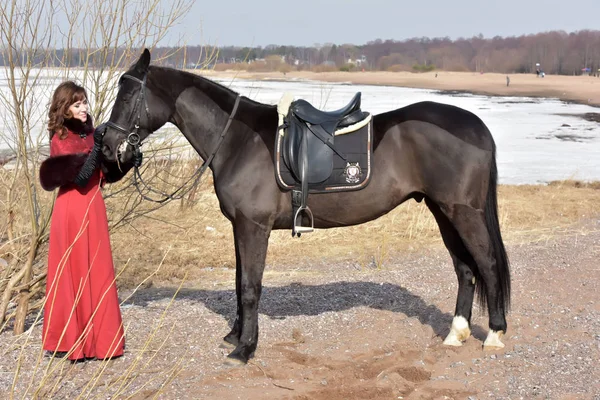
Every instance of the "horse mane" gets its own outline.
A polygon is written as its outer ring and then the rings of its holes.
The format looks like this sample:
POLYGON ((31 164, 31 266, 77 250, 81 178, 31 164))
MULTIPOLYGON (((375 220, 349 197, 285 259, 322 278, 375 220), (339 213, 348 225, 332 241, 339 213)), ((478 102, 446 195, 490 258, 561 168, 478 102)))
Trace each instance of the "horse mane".
MULTIPOLYGON (((179 75, 184 81, 182 86, 180 87, 182 90, 192 86, 199 88, 210 97, 222 108, 227 111, 229 109, 221 107, 220 100, 225 96, 228 100, 235 99, 239 94, 239 93, 228 87, 203 76, 199 74, 186 71, 169 67, 151 65, 149 68, 149 72, 151 72, 155 75, 160 75, 162 73, 179 75)), ((255 107, 265 107, 269 109, 274 107, 274 106, 258 102, 249 98, 242 96, 244 102, 255 107)))
MULTIPOLYGON (((195 73, 168 67, 150 65, 148 73, 149 82, 168 92, 169 97, 177 99, 182 92, 190 87, 194 87, 201 91, 214 102, 220 108, 227 113, 231 112, 235 100, 239 93, 219 83, 195 73), (177 77, 176 81, 166 87, 162 85, 157 85, 153 82, 171 82, 173 75, 177 77)), ((269 150, 273 152, 277 122, 277 105, 263 104, 241 95, 241 101, 234 119, 244 124, 260 136, 269 150)))

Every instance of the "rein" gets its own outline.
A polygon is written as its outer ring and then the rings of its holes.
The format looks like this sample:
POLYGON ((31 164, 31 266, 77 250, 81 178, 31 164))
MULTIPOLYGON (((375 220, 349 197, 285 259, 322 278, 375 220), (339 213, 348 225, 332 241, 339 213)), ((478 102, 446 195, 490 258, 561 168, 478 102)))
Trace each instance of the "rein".
POLYGON ((143 102, 146 115, 150 114, 145 95, 146 83, 146 74, 142 80, 126 74, 122 78, 132 80, 141 84, 141 88, 133 110, 132 115, 137 111, 138 113, 135 119, 134 129, 130 131, 115 123, 108 121, 106 125, 119 131, 127 135, 126 142, 133 147, 135 160, 134 165, 133 184, 142 198, 149 201, 157 203, 163 203, 169 200, 176 200, 181 199, 194 188, 196 187, 204 173, 214 158, 220 147, 230 127, 238 108, 241 98, 241 94, 237 96, 231 113, 214 149, 210 155, 188 180, 170 194, 151 188, 143 179, 140 172, 141 160, 141 138, 138 132, 140 125, 141 115, 142 111, 140 106, 143 102), (162 199, 154 199, 143 193, 142 185, 146 191, 162 195, 162 199), (192 179, 193 183, 185 190, 181 191, 192 179))

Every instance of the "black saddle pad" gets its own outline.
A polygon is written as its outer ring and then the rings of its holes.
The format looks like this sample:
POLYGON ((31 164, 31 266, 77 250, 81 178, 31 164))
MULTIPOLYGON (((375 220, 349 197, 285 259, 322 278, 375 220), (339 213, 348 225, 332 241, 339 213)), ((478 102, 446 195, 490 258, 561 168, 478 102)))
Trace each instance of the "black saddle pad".
MULTIPOLYGON (((370 182, 372 155, 372 120, 356 131, 335 135, 334 141, 336 150, 345 156, 345 160, 335 153, 332 154, 333 160, 333 170, 330 176, 322 182, 314 184, 309 184, 309 193, 327 193, 337 191, 347 191, 363 189, 370 182)), ((285 138, 278 130, 276 141, 275 166, 276 179, 281 188, 288 190, 300 189, 300 182, 296 180, 283 159, 282 144, 285 138)))

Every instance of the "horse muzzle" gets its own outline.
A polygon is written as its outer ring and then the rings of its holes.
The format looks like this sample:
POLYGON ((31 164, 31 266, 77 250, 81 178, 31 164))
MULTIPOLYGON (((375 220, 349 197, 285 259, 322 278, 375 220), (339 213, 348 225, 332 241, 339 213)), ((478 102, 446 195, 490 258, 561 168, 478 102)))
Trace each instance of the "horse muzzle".
POLYGON ((120 163, 125 163, 130 161, 133 159, 141 165, 141 157, 140 159, 141 151, 140 147, 141 145, 141 137, 137 132, 133 132, 128 135, 126 139, 122 140, 117 147, 117 152, 116 157, 120 163))
POLYGON ((131 157, 132 151, 128 151, 128 144, 126 140, 122 140, 118 146, 117 148, 116 155, 117 160, 121 162, 122 163, 126 162, 127 157, 129 152, 129 157, 131 157))

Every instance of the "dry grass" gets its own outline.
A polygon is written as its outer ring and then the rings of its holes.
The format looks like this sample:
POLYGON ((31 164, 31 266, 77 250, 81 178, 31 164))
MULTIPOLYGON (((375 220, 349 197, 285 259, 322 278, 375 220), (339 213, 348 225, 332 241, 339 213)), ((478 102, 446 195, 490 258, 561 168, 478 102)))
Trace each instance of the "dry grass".
MULTIPOLYGON (((106 187, 104 192, 112 229, 111 236, 115 266, 119 270, 128 265, 117 281, 121 287, 134 287, 149 276, 153 277, 143 285, 162 284, 178 284, 186 274, 191 281, 201 278, 206 269, 229 269, 235 266, 233 239, 231 225, 221 213, 213 188, 211 174, 207 173, 198 187, 183 199, 172 201, 161 207, 147 201, 143 201, 132 187, 130 178, 106 187), (162 262, 160 271, 154 272, 162 262), (166 253, 170 256, 163 260, 166 253)), ((408 201, 381 218, 358 226, 316 231, 301 238, 292 238, 290 230, 274 231, 271 236, 267 262, 271 272, 276 265, 293 264, 300 256, 305 261, 347 262, 358 268, 380 268, 392 257, 405 252, 422 251, 433 246, 441 248, 442 244, 436 223, 424 204, 408 201)), ((544 241, 558 233, 568 231, 577 232, 581 221, 600 216, 600 182, 586 183, 575 181, 562 181, 544 185, 504 185, 499 188, 499 212, 504 239, 509 245, 544 241)), ((190 162, 185 152, 186 146, 164 140, 155 150, 147 149, 143 175, 153 188, 170 192, 187 182, 199 165, 198 161, 190 162)), ((16 245, 8 246, 4 235, 8 221, 4 204, 0 202, 0 232, 3 236, 0 243, 0 258, 10 259, 11 255, 7 252, 16 245)), ((12 222, 18 237, 27 237, 28 222, 24 210, 16 210, 12 222)), ((35 276, 44 274, 47 242, 38 253, 35 276)), ((47 207, 52 203, 53 195, 39 189, 40 203, 47 207)), ((0 181, 8 179, 12 171, 0 168, 0 181)))
MULTIPOLYGON (((153 283, 177 283, 187 273, 190 280, 198 279, 206 269, 235 268, 233 240, 231 226, 220 211, 209 176, 199 187, 195 202, 189 207, 180 199, 113 232, 112 239, 116 266, 130 264, 119 282, 127 286, 133 285, 154 271, 168 249, 169 255, 160 271, 153 279, 153 283)), ((436 223, 425 205, 409 200, 384 217, 358 226, 316 231, 301 238, 292 238, 290 230, 274 231, 271 236, 267 262, 271 269, 278 264, 292 264, 299 256, 306 260, 339 262, 345 261, 361 268, 384 266, 388 258, 403 252, 420 251, 432 246, 443 246, 436 223)), ((563 181, 545 185, 506 185, 499 188, 499 211, 504 239, 509 244, 521 244, 546 240, 559 232, 578 232, 580 221, 600 216, 600 183, 585 183, 574 181, 563 181)), ((108 199, 109 208, 114 207, 113 201, 108 199)), ((142 208, 150 205, 142 203, 142 208)))
MULTIPOLYGON (((86 370, 87 379, 78 379, 82 370, 65 357, 61 358, 54 355, 48 360, 35 335, 35 325, 41 325, 41 311, 37 313, 31 328, 23 334, 10 339, 7 354, 17 350, 18 354, 14 361, 14 367, 11 388, 2 388, 4 394, 16 399, 37 398, 65 398, 64 392, 71 393, 68 398, 86 399, 127 398, 148 398, 146 388, 151 387, 158 388, 151 391, 155 399, 183 370, 183 358, 176 358, 168 366, 157 371, 154 365, 155 358, 163 349, 172 332, 174 327, 165 323, 165 319, 179 292, 185 281, 185 276, 168 303, 160 312, 160 316, 152 321, 148 327, 149 333, 138 347, 129 351, 129 361, 119 375, 112 373, 111 360, 99 360, 86 370), (33 347, 38 351, 30 351, 33 347), (76 398, 72 393, 78 393, 76 398)), ((122 301, 121 305, 130 299, 143 284, 144 280, 122 301)), ((130 334, 130 322, 125 325, 125 335, 130 334)), ((84 331, 90 328, 87 324, 84 331)))

